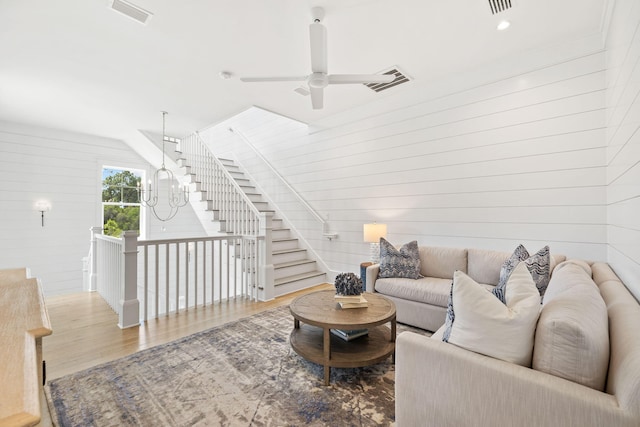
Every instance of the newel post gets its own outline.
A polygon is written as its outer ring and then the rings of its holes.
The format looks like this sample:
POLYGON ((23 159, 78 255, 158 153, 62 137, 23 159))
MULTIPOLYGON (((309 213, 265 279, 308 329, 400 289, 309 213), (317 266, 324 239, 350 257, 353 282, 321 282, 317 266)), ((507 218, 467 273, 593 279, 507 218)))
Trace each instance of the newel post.
POLYGON ((97 270, 97 239, 95 235, 102 234, 103 228, 95 226, 90 228, 91 233, 90 254, 90 270, 89 283, 87 291, 93 292, 97 290, 98 271, 97 270))
POLYGON ((270 211, 260 212, 260 231, 259 235, 264 238, 262 245, 258 245, 260 249, 259 258, 261 260, 259 274, 259 286, 258 299, 261 301, 267 301, 273 299, 275 295, 274 282, 274 268, 272 258, 272 220, 274 212, 270 211))
POLYGON ((123 288, 121 291, 122 299, 120 300, 119 321, 118 326, 122 329, 139 325, 139 301, 137 298, 137 256, 138 252, 137 245, 138 231, 123 231, 121 236, 123 241, 123 254, 121 285, 123 288))

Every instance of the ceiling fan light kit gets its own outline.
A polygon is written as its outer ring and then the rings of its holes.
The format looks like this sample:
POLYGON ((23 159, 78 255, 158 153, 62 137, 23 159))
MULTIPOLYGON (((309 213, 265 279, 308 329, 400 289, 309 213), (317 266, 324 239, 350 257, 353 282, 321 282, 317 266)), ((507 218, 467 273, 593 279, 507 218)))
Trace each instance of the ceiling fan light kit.
MULTIPOLYGON (((390 83, 395 79, 395 75, 383 74, 328 74, 327 55, 327 34, 326 27, 321 23, 324 17, 324 9, 320 7, 315 7, 311 9, 312 17, 312 22, 309 26, 310 49, 311 65, 311 74, 306 76, 290 77, 240 77, 241 81, 248 82, 306 81, 309 87, 313 109, 323 109, 323 100, 324 88, 331 84, 358 84, 381 83, 390 83)), ((296 92, 301 93, 296 88, 296 92)))

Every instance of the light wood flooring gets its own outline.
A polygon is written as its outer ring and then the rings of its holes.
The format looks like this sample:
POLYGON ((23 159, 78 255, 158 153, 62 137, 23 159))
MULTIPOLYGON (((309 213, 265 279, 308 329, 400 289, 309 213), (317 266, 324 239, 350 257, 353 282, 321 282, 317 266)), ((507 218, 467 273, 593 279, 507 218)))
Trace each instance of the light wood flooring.
POLYGON ((47 367, 47 380, 54 379, 106 362, 216 326, 276 307, 287 305, 297 296, 316 290, 333 289, 332 284, 324 284, 309 289, 280 297, 268 302, 254 302, 241 299, 198 308, 152 320, 139 326, 122 330, 117 326, 118 317, 101 297, 96 293, 83 293, 46 298, 46 303, 54 334, 43 338, 43 354, 47 367))

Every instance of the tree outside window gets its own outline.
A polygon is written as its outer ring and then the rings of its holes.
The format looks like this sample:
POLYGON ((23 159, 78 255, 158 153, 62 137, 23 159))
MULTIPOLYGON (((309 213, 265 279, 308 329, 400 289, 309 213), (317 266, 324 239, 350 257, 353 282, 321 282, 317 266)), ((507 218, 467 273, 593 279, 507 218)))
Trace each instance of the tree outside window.
POLYGON ((122 231, 132 230, 140 232, 140 219, 141 205, 138 198, 138 187, 142 178, 142 173, 138 171, 123 169, 104 167, 102 173, 102 190, 103 222, 104 234, 120 238, 122 231))

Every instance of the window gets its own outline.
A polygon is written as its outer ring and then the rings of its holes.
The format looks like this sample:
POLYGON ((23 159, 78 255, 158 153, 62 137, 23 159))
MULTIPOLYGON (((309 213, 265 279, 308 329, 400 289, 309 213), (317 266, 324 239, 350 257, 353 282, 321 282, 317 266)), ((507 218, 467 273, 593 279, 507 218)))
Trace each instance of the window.
POLYGON ((103 222, 104 234, 116 237, 120 237, 122 231, 132 230, 140 232, 140 221, 141 205, 138 198, 138 188, 144 172, 130 169, 124 169, 112 167, 103 167, 102 174, 102 192, 103 222))

